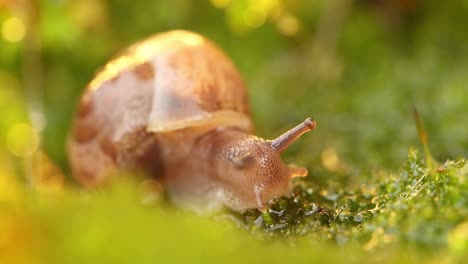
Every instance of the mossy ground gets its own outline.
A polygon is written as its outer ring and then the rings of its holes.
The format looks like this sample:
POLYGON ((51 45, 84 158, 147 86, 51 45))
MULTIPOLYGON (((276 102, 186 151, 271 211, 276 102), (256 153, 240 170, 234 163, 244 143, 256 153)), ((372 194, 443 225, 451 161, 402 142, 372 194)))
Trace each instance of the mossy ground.
POLYGON ((462 263, 468 255, 468 170, 464 160, 449 161, 428 169, 414 150, 410 150, 407 160, 401 170, 394 173, 382 173, 371 180, 357 184, 348 184, 323 186, 306 179, 294 182, 295 188, 291 197, 278 197, 269 202, 269 210, 263 214, 256 210, 249 210, 240 213, 223 211, 210 216, 200 216, 174 208, 161 198, 160 189, 123 177, 104 189, 87 191, 75 187, 51 188, 24 185, 14 181, 0 183, 2 188, 10 190, 10 196, 3 192, 0 222, 2 254, 0 260, 10 263, 152 263, 156 261, 185 262, 198 262, 217 261, 230 263, 247 262, 321 261, 354 263, 373 262, 395 263, 434 262, 462 263))

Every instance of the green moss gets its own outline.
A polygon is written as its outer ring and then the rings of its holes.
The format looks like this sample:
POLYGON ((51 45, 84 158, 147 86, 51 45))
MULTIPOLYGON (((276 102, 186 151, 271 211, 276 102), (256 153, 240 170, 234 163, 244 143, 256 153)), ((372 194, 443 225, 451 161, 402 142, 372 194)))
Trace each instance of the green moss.
POLYGON ((295 189, 290 197, 275 198, 270 201, 268 212, 263 214, 256 210, 250 210, 240 213, 225 211, 211 217, 199 216, 173 208, 157 198, 148 204, 145 195, 134 181, 120 180, 107 188, 93 191, 70 189, 51 195, 36 193, 22 186, 19 191, 24 197, 22 204, 3 203, 1 213, 14 221, 7 225, 0 221, 0 229, 7 235, 21 230, 22 240, 11 240, 10 248, 24 248, 31 255, 33 260, 49 263, 151 263, 155 260, 177 262, 194 262, 221 261, 231 263, 261 261, 275 262, 290 261, 372 262, 378 260, 389 263, 420 262, 441 259, 457 261, 467 256, 466 239, 466 226, 468 214, 468 188, 466 180, 468 174, 464 160, 448 161, 431 171, 427 169, 415 150, 410 150, 407 160, 399 173, 379 175, 362 185, 343 185, 332 193, 323 186, 304 180, 295 183, 295 189))
POLYGON ((430 171, 418 156, 415 150, 411 149, 402 170, 397 174, 387 174, 381 175, 357 188, 343 186, 330 193, 323 187, 306 182, 299 182, 289 198, 284 197, 272 199, 269 204, 269 215, 268 222, 257 210, 249 210, 237 216, 248 230, 259 232, 272 236, 305 236, 323 240, 332 241, 340 245, 355 241, 366 247, 375 247, 384 246, 389 243, 406 243, 426 247, 446 247, 449 232, 457 225, 468 218, 468 186, 466 181, 467 173, 465 166, 465 160, 454 161, 450 160, 441 165, 434 171, 430 171))

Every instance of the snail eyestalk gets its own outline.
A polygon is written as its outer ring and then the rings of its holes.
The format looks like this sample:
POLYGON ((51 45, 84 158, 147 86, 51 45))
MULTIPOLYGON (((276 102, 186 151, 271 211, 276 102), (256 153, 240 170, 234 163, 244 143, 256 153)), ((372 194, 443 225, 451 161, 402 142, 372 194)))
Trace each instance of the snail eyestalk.
POLYGON ((293 142, 303 134, 316 128, 317 124, 316 123, 313 119, 309 118, 308 118, 300 124, 273 140, 271 142, 272 147, 279 152, 283 151, 293 142))

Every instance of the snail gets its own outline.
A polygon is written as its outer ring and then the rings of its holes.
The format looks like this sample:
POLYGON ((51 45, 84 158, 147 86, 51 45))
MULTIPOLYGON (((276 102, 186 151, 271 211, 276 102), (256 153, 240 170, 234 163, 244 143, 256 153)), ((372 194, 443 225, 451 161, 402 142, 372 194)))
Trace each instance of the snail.
POLYGON ((266 140, 252 135, 253 126, 244 82, 232 62, 215 44, 198 34, 180 30, 176 30, 158 34, 132 45, 108 63, 89 84, 82 95, 73 123, 67 146, 67 150, 72 172, 83 185, 91 187, 101 185, 108 181, 115 170, 139 170, 160 181, 171 200, 177 205, 197 211, 212 210, 225 206, 237 211, 254 208, 264 211, 266 207, 265 203, 275 196, 289 195, 291 177, 307 176, 307 169, 286 165, 280 158, 281 152, 300 136, 316 127, 316 122, 309 118, 297 126, 273 140, 266 140))

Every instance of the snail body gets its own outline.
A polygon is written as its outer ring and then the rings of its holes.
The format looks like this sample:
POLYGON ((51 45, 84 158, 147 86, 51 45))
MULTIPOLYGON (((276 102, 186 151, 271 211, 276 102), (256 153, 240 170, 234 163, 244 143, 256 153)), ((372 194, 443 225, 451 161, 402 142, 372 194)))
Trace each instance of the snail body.
POLYGON ((226 206, 234 210, 253 208, 264 210, 266 201, 275 196, 289 195, 290 177, 307 175, 307 169, 285 165, 279 154, 300 135, 315 128, 316 123, 310 118, 274 140, 267 140, 251 135, 253 129, 245 86, 240 74, 227 56, 209 40, 195 33, 177 30, 158 34, 133 45, 108 63, 89 84, 82 97, 73 123, 68 145, 68 154, 73 174, 83 184, 91 187, 101 185, 108 181, 115 170, 139 170, 161 182, 174 202, 178 205, 200 211, 226 206))

